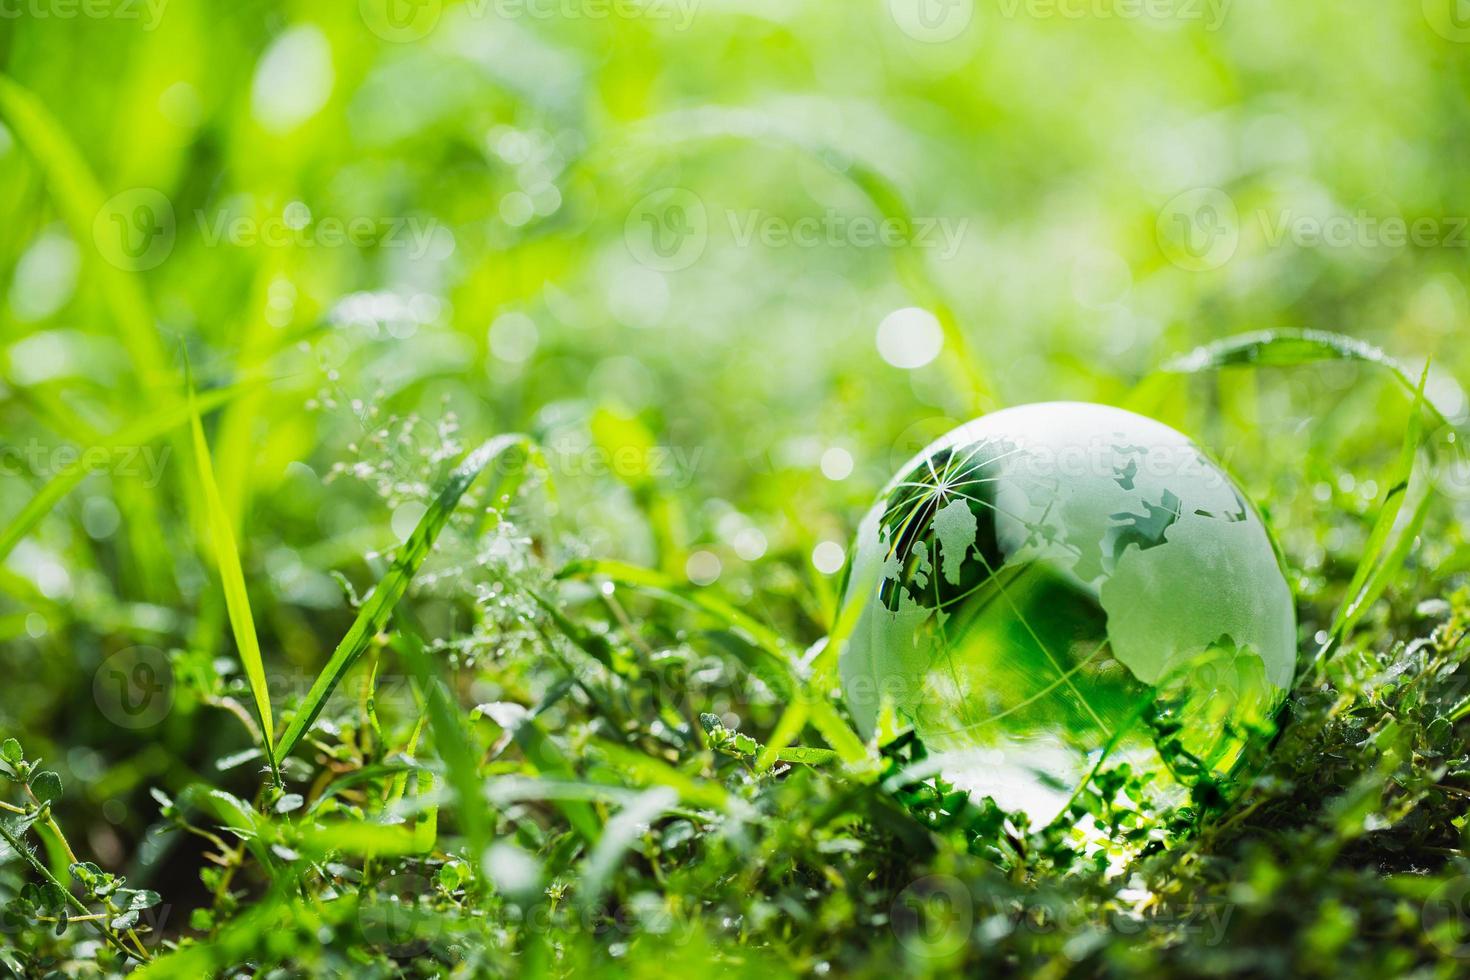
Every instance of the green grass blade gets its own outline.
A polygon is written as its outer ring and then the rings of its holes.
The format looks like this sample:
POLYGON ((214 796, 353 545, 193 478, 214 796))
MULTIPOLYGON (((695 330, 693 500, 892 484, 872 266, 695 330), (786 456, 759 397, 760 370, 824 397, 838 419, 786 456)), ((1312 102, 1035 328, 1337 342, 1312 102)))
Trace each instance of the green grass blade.
MULTIPOLYGON (((11 79, 0 74, 0 116, 39 165, 53 197, 76 241, 81 244, 93 243, 93 224, 106 203, 100 186, 78 148, 38 97, 11 79)), ((93 251, 95 279, 100 284, 122 340, 140 380, 146 384, 156 384, 168 376, 167 362, 148 302, 136 276, 114 266, 93 251)))
POLYGON ((763 680, 773 673, 782 678, 776 689, 783 697, 805 699, 808 720, 849 766, 860 766, 869 758, 867 748, 825 695, 826 684, 810 685, 798 667, 795 653, 778 634, 718 598, 654 570, 610 560, 583 560, 570 563, 558 573, 558 578, 601 578, 620 584, 676 598, 720 620, 737 632, 749 638, 763 655, 765 669, 754 667, 763 680))
MULTIPOLYGON (((522 719, 513 730, 513 738, 535 771, 545 777, 574 783, 579 777, 572 762, 537 721, 535 716, 522 719)), ((576 832, 589 844, 595 843, 601 835, 602 823, 592 805, 584 800, 559 799, 556 804, 576 832)))
POLYGON ((773 766, 782 752, 787 749, 798 736, 808 722, 810 713, 808 704, 798 699, 787 706, 757 759, 756 767, 761 770, 766 770, 773 766))
POLYGON ((433 503, 397 554, 389 571, 378 584, 312 686, 277 746, 276 758, 284 758, 292 751, 323 709, 327 700, 342 678, 385 625, 463 495, 479 475, 509 451, 518 450, 531 457, 536 452, 534 443, 525 435, 502 435, 487 441, 465 458, 453 472, 433 503))
POLYGON ((1416 395, 1399 458, 1390 477, 1387 490, 1355 573, 1347 588, 1343 602, 1335 614, 1324 653, 1329 652, 1353 629, 1369 607, 1379 598, 1404 560, 1427 515, 1427 506, 1431 496, 1426 493, 1407 522, 1399 530, 1398 537, 1389 543, 1408 493, 1416 455, 1420 445, 1423 427, 1421 409, 1426 404, 1424 390, 1429 370, 1427 364, 1416 388, 1416 395))
POLYGON ((577 898, 583 908, 594 908, 611 878, 628 853, 633 851, 649 825, 678 803, 679 794, 668 786, 655 786, 641 792, 608 821, 605 832, 585 862, 577 898))
POLYGON ((197 469, 204 502, 204 516, 210 532, 229 617, 239 654, 251 688, 262 733, 267 761, 274 767, 272 748, 274 741, 274 726, 267 681, 234 533, 216 482, 197 404, 189 387, 190 423, 197 469))
POLYGON ((458 709, 447 685, 438 675, 425 652, 422 637, 401 613, 397 620, 399 628, 392 643, 423 695, 423 710, 427 713, 439 756, 444 762, 449 780, 458 798, 457 814, 469 841, 474 859, 477 863, 488 848, 492 832, 491 820, 478 768, 479 752, 471 742, 469 734, 470 726, 458 709))
POLYGON ((619 779, 644 788, 662 786, 672 789, 685 804, 732 814, 745 812, 748 808, 743 801, 732 795, 717 781, 697 779, 681 771, 665 761, 649 755, 637 749, 605 740, 593 740, 597 753, 605 757, 619 779))
MULTIPOLYGON (((1401 363, 1376 346, 1354 338, 1328 331, 1279 329, 1253 332, 1230 337, 1199 348, 1166 364, 1162 370, 1173 373, 1199 373, 1234 366, 1290 367, 1326 360, 1355 360, 1384 367, 1412 394, 1422 387, 1401 363)), ((1441 423, 1447 422, 1447 414, 1426 395, 1424 400, 1441 423)))
POLYGON ((674 597, 720 620, 736 631, 745 635, 757 646, 775 658, 789 669, 794 663, 795 653, 777 633, 739 610, 701 589, 692 587, 662 572, 618 561, 588 559, 569 563, 558 572, 557 578, 602 578, 621 585, 674 597))

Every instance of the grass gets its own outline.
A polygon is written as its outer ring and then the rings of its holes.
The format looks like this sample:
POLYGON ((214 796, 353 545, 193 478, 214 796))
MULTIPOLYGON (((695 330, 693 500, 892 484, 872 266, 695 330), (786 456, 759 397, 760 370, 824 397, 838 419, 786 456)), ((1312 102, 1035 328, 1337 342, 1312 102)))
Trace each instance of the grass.
POLYGON ((1301 10, 1233 13, 1219 32, 1019 17, 935 46, 904 37, 881 5, 861 11, 701 12, 687 34, 652 21, 488 20, 455 3, 423 42, 386 40, 361 10, 176 1, 151 32, 113 21, 20 19, 0 38, 0 377, 0 974, 94 977, 855 975, 1455 976, 1469 956, 1470 545, 1466 533, 1463 255, 1452 247, 1273 243, 1256 232, 1317 208, 1453 224, 1469 205, 1444 136, 1470 124, 1460 50, 1409 10, 1357 7, 1348 19, 1301 10), (1123 405, 1186 431, 1236 476, 1274 530, 1299 610, 1300 665, 1292 694, 1234 788, 1201 778, 1178 808, 1155 809, 1144 776, 1105 757, 1055 826, 1037 827, 928 773, 924 749, 891 713, 865 742, 843 704, 835 665, 855 617, 824 554, 849 543, 874 494, 921 444, 982 410, 1054 397, 1123 405), (1160 229, 1175 195, 1208 184, 1240 211, 1235 253, 1212 269, 1181 261, 1160 229), (708 232, 685 267, 638 260, 643 203, 677 187, 694 196, 708 232), (108 202, 159 193, 173 211, 157 265, 118 265, 108 202), (872 339, 885 315, 915 305, 932 313, 940 352, 911 371, 880 358, 872 339), (740 244, 731 229, 808 221, 824 231, 817 245, 740 244), (935 218, 970 221, 953 256, 926 247, 912 233, 935 218), (858 218, 898 230, 894 247, 854 240, 858 218), (435 231, 421 256, 396 237, 420 225, 435 231), (333 220, 361 233, 333 244, 333 220), (283 84, 256 73, 273 56, 283 84))

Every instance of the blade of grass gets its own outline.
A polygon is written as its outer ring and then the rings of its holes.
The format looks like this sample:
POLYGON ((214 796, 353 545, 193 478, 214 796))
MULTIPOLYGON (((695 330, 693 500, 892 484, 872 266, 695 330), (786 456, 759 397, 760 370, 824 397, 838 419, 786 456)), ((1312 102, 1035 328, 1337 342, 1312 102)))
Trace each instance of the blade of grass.
POLYGON ((1399 457, 1388 481, 1388 485, 1361 558, 1331 625, 1328 638, 1313 661, 1320 661, 1331 655, 1357 624, 1370 606, 1380 597, 1405 559, 1426 517, 1430 495, 1424 495, 1407 521, 1400 525, 1398 520, 1408 493, 1423 429, 1423 408, 1426 404, 1425 391, 1429 368, 1427 362, 1415 390, 1415 396, 1399 457), (1395 527, 1399 528, 1398 537, 1389 543, 1395 527))
POLYGON ((238 651, 253 694, 257 718, 261 727, 265 757, 279 786, 280 780, 273 751, 274 726, 267 681, 234 533, 215 479, 209 451, 192 385, 188 383, 191 430, 198 475, 204 501, 204 515, 212 539, 215 561, 219 571, 227 609, 238 651))
POLYGON ((863 768, 870 754, 863 742, 841 716, 827 695, 825 672, 818 675, 815 686, 809 682, 799 665, 797 655, 778 634, 704 590, 690 587, 660 572, 616 561, 602 560, 583 560, 570 563, 558 571, 558 578, 596 577, 659 595, 672 597, 717 618, 737 632, 745 635, 764 653, 766 663, 785 677, 784 690, 777 691, 792 700, 804 703, 808 720, 848 766, 863 768))
POLYGON ((558 579, 599 577, 615 583, 654 593, 673 597, 705 612, 742 634, 789 669, 793 669, 797 655, 777 633, 725 602, 701 589, 691 587, 662 572, 618 561, 589 559, 570 562, 557 573, 558 579))
MULTIPOLYGON (((6 76, 0 75, 0 116, 38 164, 75 240, 82 244, 93 243, 93 224, 105 203, 101 187, 72 139, 36 95, 6 76)), ((136 277, 110 264, 93 250, 95 279, 100 285, 138 377, 146 390, 168 377, 166 357, 145 295, 136 277)))
MULTIPOLYGON (((580 778, 571 762, 532 715, 520 721, 514 729, 513 738, 527 759, 539 774, 561 780, 576 781, 580 778)), ((576 832, 589 844, 595 844, 601 834, 601 822, 591 804, 584 801, 563 799, 555 802, 576 832)))
POLYGON ((425 652, 421 634, 401 610, 396 619, 399 628, 391 642, 422 693, 424 705, 439 756, 444 761, 449 781, 458 798, 457 812, 470 843, 473 859, 477 864, 490 844, 491 823, 478 766, 479 753, 469 740, 470 725, 458 709, 446 683, 437 673, 425 652))
MULTIPOLYGON (((1411 394, 1424 388, 1423 382, 1416 384, 1413 375, 1398 361, 1376 346, 1345 335, 1319 330, 1278 329, 1253 332, 1230 337, 1198 348, 1165 364, 1162 370, 1171 373, 1197 373, 1235 366, 1291 367, 1325 360, 1356 360, 1386 368, 1411 394)), ((1423 400, 1440 423, 1447 423, 1447 415, 1426 395, 1423 400)))
POLYGON ((308 692, 276 747, 276 759, 286 758, 323 710, 327 700, 342 678, 386 624, 461 498, 478 475, 511 450, 519 450, 528 458, 538 458, 538 451, 533 441, 523 435, 502 435, 487 441, 467 456, 451 474, 435 500, 395 557, 392 565, 362 607, 357 617, 308 692))
POLYGON ((808 705, 802 701, 795 701, 787 706, 756 761, 756 767, 761 770, 770 769, 776 762, 781 753, 788 748, 799 735, 809 720, 810 712, 808 705))
POLYGON ((585 862, 577 898, 583 908, 594 908, 612 875, 627 853, 633 849, 647 827, 677 803, 680 795, 668 786, 656 786, 645 790, 627 804, 608 821, 605 832, 585 862))
POLYGON ((604 740, 595 740, 591 743, 599 753, 607 759, 620 778, 643 787, 663 786, 675 791, 681 801, 689 805, 729 813, 748 811, 744 801, 734 797, 719 783, 691 777, 668 763, 636 749, 604 740))

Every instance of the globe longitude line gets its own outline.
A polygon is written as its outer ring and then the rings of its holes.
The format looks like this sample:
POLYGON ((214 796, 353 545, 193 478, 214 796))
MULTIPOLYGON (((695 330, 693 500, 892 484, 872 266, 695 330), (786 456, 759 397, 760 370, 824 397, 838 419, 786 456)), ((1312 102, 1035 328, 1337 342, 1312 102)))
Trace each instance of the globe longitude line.
POLYGON ((945 651, 946 660, 957 695, 961 695, 958 700, 961 707, 961 720, 967 723, 966 728, 980 723, 970 721, 969 698, 962 696, 964 692, 954 660, 954 651, 950 644, 945 624, 943 611, 940 607, 939 585, 940 571, 938 567, 937 543, 935 547, 936 558, 932 560, 935 565, 931 579, 936 610, 935 619, 941 642, 945 651))
MULTIPOLYGON (((1091 653, 1060 677, 1050 682, 1047 686, 1013 705, 979 721, 948 730, 929 732, 930 737, 955 734, 989 724, 1016 712, 1041 699, 1067 681, 1068 677, 1081 671, 1090 663, 1097 658, 1108 645, 1110 640, 1104 638, 1091 653)), ((1116 731, 1109 736, 1116 737, 1116 731)))
MULTIPOLYGON (((997 588, 1001 596, 1011 608, 1020 623, 1046 657, 1060 678, 1064 681, 1097 725, 1099 730, 1107 731, 1108 727, 1078 687, 1071 681, 1069 673, 1064 670, 1049 648, 1029 622, 1019 607, 1011 598, 1004 583, 997 581, 997 588)), ((995 571, 978 548, 975 553, 991 576, 995 577, 995 571)))
MULTIPOLYGON (((940 594, 941 557, 932 522, 938 510, 937 501, 948 501, 951 497, 969 501, 1025 524, 1017 515, 1007 513, 995 503, 959 491, 958 487, 997 482, 1001 476, 984 477, 952 484, 947 482, 950 477, 966 469, 976 456, 990 444, 990 440, 981 440, 973 445, 962 460, 952 454, 941 464, 943 472, 936 470, 932 456, 925 459, 924 463, 932 480, 902 481, 897 486, 908 486, 920 491, 902 522, 894 544, 895 550, 925 515, 929 517, 929 533, 920 537, 930 545, 928 555, 937 629, 960 710, 961 730, 978 727, 993 719, 973 719, 944 621, 946 602, 940 594)), ((1063 669, 1008 596, 998 574, 984 559, 976 542, 971 542, 987 572, 987 578, 976 589, 993 581, 1059 675, 1052 685, 1031 698, 1040 697, 1062 683, 1067 683, 1084 707, 1101 728, 1102 723, 1096 712, 1070 681, 1070 672, 1063 669)), ((1024 451, 1019 447, 1010 447, 1005 451, 977 465, 976 471, 1024 451)), ((1029 700, 1014 708, 1023 707, 1029 700)))

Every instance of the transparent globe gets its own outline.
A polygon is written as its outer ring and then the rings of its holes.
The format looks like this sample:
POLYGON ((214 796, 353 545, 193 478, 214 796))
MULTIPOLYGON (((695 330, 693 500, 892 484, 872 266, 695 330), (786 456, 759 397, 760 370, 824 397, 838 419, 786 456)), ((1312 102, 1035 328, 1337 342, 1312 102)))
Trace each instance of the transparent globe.
POLYGON ((918 454, 886 488, 859 528, 843 602, 856 616, 841 648, 840 673, 845 701, 866 737, 882 717, 913 728, 934 770, 973 795, 1028 814, 1035 826, 1052 822, 1098 769, 1124 762, 1148 775, 1161 797, 1183 796, 1183 787, 1207 774, 1228 783, 1250 741, 1264 736, 1293 679, 1296 660, 1296 613, 1278 555, 1261 517, 1227 475, 1184 436, 1163 424, 1120 409, 1083 403, 1042 403, 999 411, 959 427, 918 454))

